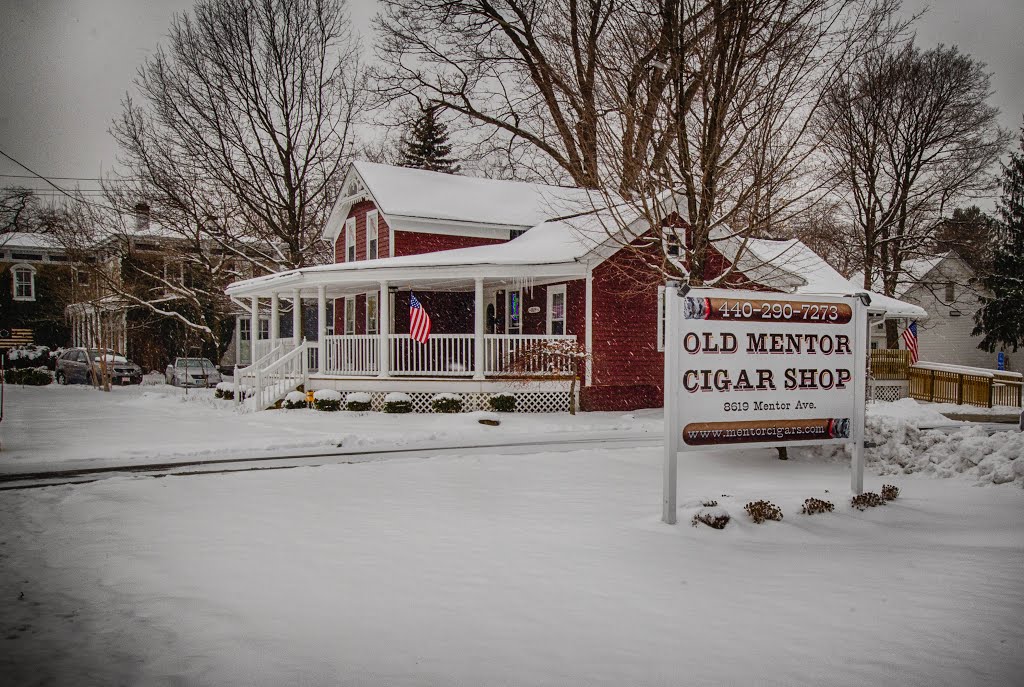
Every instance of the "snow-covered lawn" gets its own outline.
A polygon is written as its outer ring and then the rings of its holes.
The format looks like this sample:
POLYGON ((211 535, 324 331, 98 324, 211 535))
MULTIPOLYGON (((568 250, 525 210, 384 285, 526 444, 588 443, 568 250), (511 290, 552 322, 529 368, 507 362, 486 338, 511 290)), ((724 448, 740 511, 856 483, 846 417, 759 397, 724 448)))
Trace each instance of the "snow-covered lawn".
POLYGON ((418 414, 388 415, 380 413, 320 412, 306 409, 238 413, 233 402, 215 399, 212 390, 187 390, 161 384, 115 388, 107 394, 85 386, 7 387, 3 420, 0 424, 0 473, 27 472, 49 469, 69 469, 160 462, 175 462, 327 450, 341 445, 348 448, 373 448, 470 443, 488 443, 598 432, 620 432, 659 437, 662 430, 661 411, 641 411, 636 413, 544 414, 505 414, 500 427, 480 425, 473 415, 418 414))
POLYGON ((903 490, 897 501, 861 513, 848 507, 848 465, 799 453, 786 463, 765 449, 680 456, 680 503, 715 498, 734 518, 724 531, 688 525, 695 508, 683 506, 676 527, 660 524, 661 450, 641 448, 507 456, 446 456, 244 474, 112 479, 92 484, 0 493, 0 674, 5 684, 111 685, 710 685, 949 686, 1018 684, 1024 669, 1024 491, 1017 485, 974 487, 967 482, 912 475, 867 478, 871 490, 888 481, 903 490), (743 504, 763 497, 783 507, 784 520, 754 526, 743 513, 743 504), (806 517, 797 511, 809 496, 832 500, 836 512, 806 517))

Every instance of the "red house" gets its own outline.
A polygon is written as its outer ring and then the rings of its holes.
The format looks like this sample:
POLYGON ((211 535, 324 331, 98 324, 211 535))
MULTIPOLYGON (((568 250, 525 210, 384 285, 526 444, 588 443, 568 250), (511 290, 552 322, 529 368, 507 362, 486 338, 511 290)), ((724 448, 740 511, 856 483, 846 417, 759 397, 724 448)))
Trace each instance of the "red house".
MULTIPOLYGON (((579 388, 579 402, 584 410, 620 410, 661 406, 663 366, 660 295, 663 282, 631 240, 657 236, 642 217, 621 206, 609 211, 605 197, 587 190, 452 175, 362 162, 352 164, 322 236, 334 246, 335 263, 235 282, 227 294, 249 303, 253 331, 259 331, 256 318, 269 307, 271 326, 268 340, 256 342, 257 362, 239 373, 244 382, 265 389, 253 404, 270 403, 302 379, 308 388, 370 393, 377 405, 390 390, 410 393, 416 409, 427 410, 430 397, 439 392, 461 393, 468 408, 485 407, 488 395, 507 392, 517 396, 520 411, 561 410, 568 405, 568 383, 545 370, 512 369, 511 361, 523 350, 545 340, 576 339, 592 355, 579 388), (275 329, 281 299, 317 299, 319 330, 316 342, 282 341, 275 329), (432 318, 432 334, 425 344, 409 337, 409 294, 414 294, 432 318), (334 321, 327 322, 327 301, 333 301, 334 321)), ((735 261, 744 278, 766 289, 793 293, 842 294, 851 290, 848 282, 799 241, 729 241, 720 241, 719 267, 735 261)), ((875 316, 924 317, 921 309, 873 294, 875 316)), ((685 210, 667 193, 668 209, 685 218, 685 210)))

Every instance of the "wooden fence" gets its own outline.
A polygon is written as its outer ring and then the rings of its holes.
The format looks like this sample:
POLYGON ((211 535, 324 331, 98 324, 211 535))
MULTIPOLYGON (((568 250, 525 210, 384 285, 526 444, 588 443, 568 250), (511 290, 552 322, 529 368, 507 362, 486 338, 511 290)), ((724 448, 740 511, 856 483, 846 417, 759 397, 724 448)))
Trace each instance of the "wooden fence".
POLYGON ((871 371, 872 377, 876 380, 908 380, 908 372, 910 365, 910 352, 904 349, 874 349, 870 351, 871 371))
POLYGON ((909 368, 909 395, 914 399, 935 402, 944 402, 989 407, 996 405, 1022 407, 1022 383, 1019 376, 984 372, 974 373, 915 366, 909 368))

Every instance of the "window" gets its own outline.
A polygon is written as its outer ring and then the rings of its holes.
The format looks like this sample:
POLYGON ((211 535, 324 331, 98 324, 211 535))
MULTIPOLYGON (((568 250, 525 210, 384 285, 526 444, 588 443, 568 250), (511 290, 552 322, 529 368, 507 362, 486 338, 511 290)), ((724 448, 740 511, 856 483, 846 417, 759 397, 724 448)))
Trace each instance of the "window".
POLYGON ((43 255, 41 254, 17 252, 12 252, 11 255, 12 259, 19 260, 24 260, 43 261, 43 255))
POLYGON ((345 312, 344 335, 354 335, 356 326, 356 302, 354 297, 349 297, 345 299, 345 312))
POLYGON ((12 269, 13 281, 13 299, 17 301, 34 301, 36 297, 34 278, 36 270, 33 266, 21 264, 23 265, 14 265, 12 269))
POLYGON ((379 334, 378 323, 379 319, 378 314, 378 304, 379 294, 374 292, 366 293, 366 325, 365 330, 366 334, 379 334))
POLYGON ((521 308, 521 291, 517 290, 512 290, 507 293, 506 316, 506 334, 520 334, 522 325, 521 308))
POLYGON ((509 235, 510 233, 510 240, 517 238, 527 232, 524 230, 510 230, 509 235))
POLYGON ((945 301, 948 303, 952 303, 955 299, 955 284, 952 282, 950 282, 945 285, 945 301))
POLYGON ((89 274, 88 272, 76 270, 77 278, 77 284, 85 286, 89 284, 89 274))
POLYGON ((366 240, 367 244, 366 259, 371 260, 378 258, 379 232, 378 212, 374 210, 368 212, 366 216, 366 240))
POLYGON ((164 264, 164 279, 168 284, 184 285, 184 260, 166 260, 164 264))
POLYGON ((665 337, 666 309, 665 286, 659 286, 658 291, 657 306, 658 310, 657 323, 657 351, 665 351, 665 337))
POLYGON ((547 331, 548 335, 564 335, 566 327, 566 285, 547 286, 547 331))
POLYGON ((355 235, 356 233, 355 218, 350 218, 346 221, 345 230, 345 262, 354 262, 356 259, 355 242, 356 238, 355 235))

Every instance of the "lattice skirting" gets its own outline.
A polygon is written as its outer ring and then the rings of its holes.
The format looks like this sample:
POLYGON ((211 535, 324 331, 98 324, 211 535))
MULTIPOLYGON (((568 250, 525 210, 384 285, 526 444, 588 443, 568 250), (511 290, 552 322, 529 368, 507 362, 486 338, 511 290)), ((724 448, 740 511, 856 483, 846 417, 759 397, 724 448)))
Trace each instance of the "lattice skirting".
POLYGON ((909 384, 906 382, 871 382, 869 385, 869 400, 880 401, 893 402, 909 396, 909 384))
MULTIPOLYGON (((537 413, 544 412, 567 412, 569 407, 569 391, 527 391, 501 392, 505 395, 511 395, 517 399, 515 412, 537 413)), ((491 410, 488 400, 494 393, 460 393, 463 403, 463 412, 486 411, 491 410)), ((408 394, 412 399, 413 412, 422 413, 432 413, 431 400, 436 394, 431 392, 413 392, 408 394)), ((362 392, 371 394, 372 411, 382 411, 386 392, 362 392)), ((349 392, 341 390, 343 400, 349 392)))

